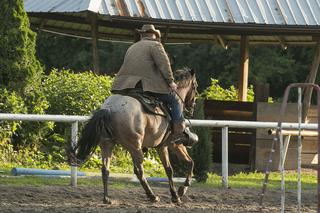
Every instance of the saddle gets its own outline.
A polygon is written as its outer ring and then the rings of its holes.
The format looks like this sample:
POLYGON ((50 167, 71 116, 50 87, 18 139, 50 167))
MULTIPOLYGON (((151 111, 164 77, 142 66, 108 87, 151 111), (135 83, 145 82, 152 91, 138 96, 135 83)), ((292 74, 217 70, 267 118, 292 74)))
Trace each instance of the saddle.
POLYGON ((168 121, 171 121, 171 117, 169 108, 158 99, 150 94, 146 93, 139 89, 130 89, 132 90, 119 91, 115 92, 118 94, 132 97, 136 99, 140 102, 143 107, 145 113, 151 114, 154 115, 158 115, 167 118, 168 121))
MULTIPOLYGON (((168 121, 170 124, 172 119, 172 117, 171 119, 169 108, 159 100, 155 97, 149 94, 142 91, 142 89, 136 88, 135 89, 125 90, 113 92, 120 95, 129 96, 134 98, 138 100, 142 105, 145 112, 146 113, 165 117, 168 121)), ((188 147, 190 147, 194 144, 198 142, 198 136, 190 131, 189 128, 186 128, 185 133, 186 137, 182 138, 177 142, 175 143, 181 143, 188 147)), ((162 141, 158 146, 166 142, 170 135, 173 130, 172 131, 172 126, 170 125, 166 132, 166 133, 162 141)), ((147 152, 149 150, 145 147, 142 148, 143 152, 147 152)))

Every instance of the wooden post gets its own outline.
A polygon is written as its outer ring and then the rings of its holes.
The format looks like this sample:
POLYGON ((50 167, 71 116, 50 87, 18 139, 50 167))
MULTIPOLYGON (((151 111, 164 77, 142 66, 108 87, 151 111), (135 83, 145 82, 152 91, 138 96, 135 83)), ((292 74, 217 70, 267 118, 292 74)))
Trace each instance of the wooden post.
POLYGON ((91 27, 92 42, 93 64, 94 72, 99 75, 100 73, 100 66, 99 57, 98 40, 98 27, 97 18, 97 14, 90 12, 89 15, 89 19, 91 27))
POLYGON ((246 101, 247 99, 247 94, 248 80, 249 60, 249 40, 247 36, 243 36, 242 34, 241 38, 240 49, 240 67, 238 83, 238 100, 241 101, 246 101))
MULTIPOLYGON (((308 77, 306 81, 308 83, 315 83, 316 77, 320 62, 320 41, 319 39, 316 45, 313 60, 311 65, 310 70, 308 77)), ((312 94, 312 87, 307 87, 304 92, 303 105, 303 117, 302 122, 305 122, 307 117, 308 111, 310 107, 312 94)))

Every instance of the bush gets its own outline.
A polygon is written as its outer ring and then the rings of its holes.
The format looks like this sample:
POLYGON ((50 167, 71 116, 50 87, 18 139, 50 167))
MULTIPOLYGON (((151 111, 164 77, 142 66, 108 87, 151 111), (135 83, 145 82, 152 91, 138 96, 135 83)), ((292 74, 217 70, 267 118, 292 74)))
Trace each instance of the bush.
MULTIPOLYGON (((201 182, 205 182, 207 179, 209 170, 212 164, 212 152, 213 154, 212 146, 211 133, 211 129, 207 127, 193 127, 192 130, 198 135, 199 139, 199 143, 195 144, 191 150, 191 155, 194 161, 195 165, 194 170, 194 174, 197 181, 201 182)), ((204 114, 204 100, 202 99, 198 99, 196 105, 194 116, 195 119, 205 119, 204 114)))
MULTIPOLYGON (((237 101, 238 99, 238 92, 234 86, 231 86, 227 89, 223 89, 219 84, 218 85, 219 81, 215 79, 211 79, 211 85, 206 89, 205 89, 201 95, 201 97, 202 97, 209 100, 216 100, 233 101, 237 101)), ((247 97, 247 101, 249 102, 253 102, 254 100, 254 96, 253 87, 251 84, 250 87, 248 88, 247 97)))
MULTIPOLYGON (((16 92, 9 92, 8 90, 0 88, 0 112, 5 113, 25 113, 26 111, 27 110, 21 97, 16 94, 16 92)), ((17 121, 12 122, 4 121, 0 121, 0 143, 4 140, 9 140, 13 134, 17 131, 18 127, 21 123, 22 122, 15 122, 17 121)))
MULTIPOLYGON (((190 149, 187 150, 189 154, 194 161, 194 175, 197 181, 201 182, 206 181, 207 177, 208 177, 207 173, 208 173, 212 163, 212 145, 210 128, 204 127, 193 127, 192 132, 196 133, 199 138, 199 142, 190 149)), ((171 162, 174 172, 174 176, 181 177, 185 176, 187 169, 188 169, 186 164, 178 159, 174 154, 170 153, 170 158, 171 162)), ((203 99, 197 99, 196 106, 194 114, 194 119, 204 119, 204 104, 203 99)))
POLYGON ((93 111, 99 108, 107 97, 110 96, 110 89, 112 82, 112 78, 108 76, 98 76, 90 72, 85 72, 76 74, 69 70, 63 70, 59 71, 55 69, 44 79, 43 84, 44 91, 46 98, 49 102, 49 107, 47 111, 48 114, 55 114, 78 115, 90 115, 92 111, 93 111))
MULTIPOLYGON (((12 160, 13 146, 11 143, 11 138, 17 131, 17 130, 21 124, 21 122, 15 121, 10 122, 8 121, 0 121, 0 151, 1 161, 10 161, 12 160)), ((21 97, 20 97, 14 92, 10 92, 5 89, 0 89, 0 112, 15 113, 22 113, 26 112, 26 108, 23 101, 21 97)))
MULTIPOLYGON (((100 107, 105 99, 111 94, 110 89, 112 82, 112 78, 108 76, 98 76, 92 73, 92 72, 74 73, 70 70, 63 70, 59 71, 55 69, 43 79, 43 89, 50 106, 47 111, 48 114, 84 115, 89 115, 100 107)), ((49 152, 53 162, 64 162, 66 154, 65 151, 65 147, 70 143, 71 133, 70 124, 56 123, 52 134, 48 136, 48 140, 43 145, 43 151, 49 154, 49 152)), ((95 167, 100 164, 99 157, 95 155, 86 163, 86 167, 95 167)), ((100 155, 99 148, 95 154, 100 155)), ((81 130, 81 124, 79 129, 81 130)))

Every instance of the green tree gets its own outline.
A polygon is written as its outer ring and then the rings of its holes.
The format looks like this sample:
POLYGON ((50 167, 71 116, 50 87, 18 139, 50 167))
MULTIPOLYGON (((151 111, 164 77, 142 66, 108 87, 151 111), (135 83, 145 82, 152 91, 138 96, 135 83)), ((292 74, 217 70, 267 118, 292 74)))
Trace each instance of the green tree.
MULTIPOLYGON (((53 68, 62 69, 70 69, 76 72, 81 72, 93 69, 92 58, 92 51, 91 40, 84 40, 86 39, 68 37, 44 32, 39 32, 37 39, 37 52, 39 60, 45 65, 45 70, 48 75, 53 68)), ((99 51, 101 74, 112 74, 117 73, 121 65, 126 51, 130 44, 124 43, 116 43, 99 41, 99 51)))
POLYGON ((0 77, 0 84, 1 86, 11 90, 15 90, 22 95, 28 92, 36 84, 40 84, 42 68, 35 56, 35 44, 36 34, 28 27, 30 26, 28 18, 23 6, 23 0, 11 0, 9 1, 1 1, 0 4, 0 77))
MULTIPOLYGON (((35 113, 39 114, 43 113, 48 106, 47 102, 42 92, 41 88, 42 68, 40 62, 36 59, 35 52, 36 54, 35 44, 36 34, 30 30, 29 20, 23 6, 23 0, 13 0, 9 1, 0 1, 0 83, 0 88, 8 90, 8 94, 16 91, 16 95, 21 97, 27 110, 26 113, 35 113)), ((38 140, 42 140, 46 125, 38 123, 22 123, 22 127, 18 129, 18 133, 13 135, 14 137, 13 143, 17 146, 17 145, 34 143, 38 140)))

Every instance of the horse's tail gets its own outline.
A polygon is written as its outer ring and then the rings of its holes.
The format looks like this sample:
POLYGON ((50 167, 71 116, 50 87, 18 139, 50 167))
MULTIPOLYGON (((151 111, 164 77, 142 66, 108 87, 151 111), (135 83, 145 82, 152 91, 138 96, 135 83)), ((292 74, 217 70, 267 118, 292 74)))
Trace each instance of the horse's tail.
POLYGON ((112 129, 110 124, 111 114, 109 109, 101 109, 94 113, 92 117, 85 126, 83 130, 79 141, 77 145, 73 150, 71 155, 73 155, 73 163, 80 164, 85 162, 94 152, 96 148, 99 144, 101 137, 108 138, 112 139, 112 129))

